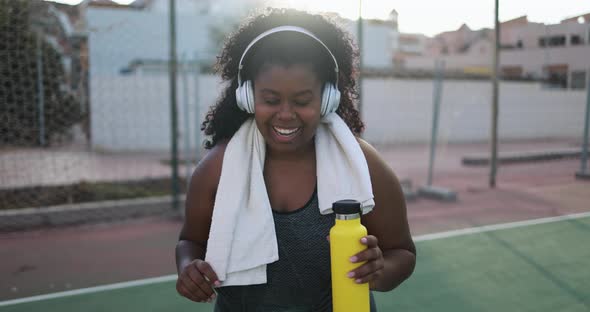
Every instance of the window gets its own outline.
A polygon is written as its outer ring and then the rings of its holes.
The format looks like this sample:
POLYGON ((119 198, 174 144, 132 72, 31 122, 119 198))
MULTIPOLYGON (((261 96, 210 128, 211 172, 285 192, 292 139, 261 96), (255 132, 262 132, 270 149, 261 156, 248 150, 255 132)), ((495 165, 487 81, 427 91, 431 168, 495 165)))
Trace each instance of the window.
POLYGON ((570 88, 573 89, 585 89, 586 83, 586 72, 584 71, 572 71, 571 74, 571 83, 570 88))
POLYGON ((567 75, 562 73, 554 72, 552 72, 548 74, 548 78, 546 82, 546 86, 553 88, 559 88, 563 89, 567 88, 567 75))
POLYGON ((521 78, 523 74, 523 70, 521 66, 504 66, 501 68, 501 72, 502 78, 509 79, 516 79, 521 78))
POLYGON ((544 37, 540 37, 539 40, 539 46, 542 47, 551 46, 549 47, 556 46, 565 46, 566 42, 566 36, 564 35, 558 35, 556 36, 544 37))
POLYGON ((549 38, 549 46, 564 46, 566 43, 566 36, 562 36, 553 36, 549 38))
POLYGON ((548 44, 546 44, 546 39, 544 37, 540 37, 542 38, 539 38, 539 45, 540 47, 544 47, 548 44))
POLYGON ((580 45, 584 43, 582 37, 579 35, 575 34, 570 36, 570 44, 573 45, 580 45))
POLYGON ((568 64, 552 64, 544 67, 543 70, 545 78, 543 82, 544 86, 550 88, 555 88, 566 89, 568 86, 568 64))

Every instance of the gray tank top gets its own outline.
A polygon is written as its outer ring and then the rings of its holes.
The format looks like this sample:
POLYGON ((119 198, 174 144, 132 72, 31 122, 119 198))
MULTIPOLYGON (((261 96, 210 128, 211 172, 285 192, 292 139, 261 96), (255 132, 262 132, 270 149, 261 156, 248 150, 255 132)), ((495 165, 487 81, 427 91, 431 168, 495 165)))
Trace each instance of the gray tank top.
MULTIPOLYGON (((324 215, 319 214, 317 195, 315 191, 313 195, 305 206, 292 212, 282 213, 273 211, 274 220, 279 250, 279 260, 267 266, 267 283, 259 285, 235 286, 222 287, 217 289, 217 297, 214 312, 332 312, 330 258, 329 243, 326 238, 329 234, 329 230, 334 224, 334 214, 324 215)), ((373 295, 371 293, 371 312, 376 312, 373 295)))

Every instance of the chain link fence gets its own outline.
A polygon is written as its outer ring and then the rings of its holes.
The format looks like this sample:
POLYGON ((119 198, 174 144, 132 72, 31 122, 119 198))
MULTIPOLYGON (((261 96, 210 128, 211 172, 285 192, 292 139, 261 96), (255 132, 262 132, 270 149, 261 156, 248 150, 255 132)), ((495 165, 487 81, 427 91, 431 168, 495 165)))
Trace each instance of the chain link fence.
MULTIPOLYGON (((140 9, 123 10, 117 5, 106 6, 87 4, 72 6, 38 0, 24 1, 0 0, 0 155, 0 222, 5 230, 18 228, 17 214, 22 216, 24 226, 68 224, 166 212, 170 212, 171 178, 170 130, 167 53, 166 12, 141 14, 140 9), (132 206, 153 206, 154 199, 161 208, 131 209, 132 206), (114 200, 138 199, 138 203, 127 202, 125 206, 114 200), (49 211, 60 212, 43 216, 49 211)), ((182 83, 178 91, 184 104, 180 112, 191 116, 179 136, 188 137, 198 129, 198 116, 195 110, 188 112, 187 107, 194 106, 196 90, 194 75, 201 69, 187 58, 181 66, 182 83)), ((188 173, 198 158, 199 142, 194 138, 185 147, 183 168, 188 173)), ((185 192, 186 176, 181 176, 179 183, 181 192, 185 192)))
MULTIPOLYGON (((234 15, 224 14, 223 6, 206 1, 177 1, 176 29, 178 62, 177 89, 178 128, 175 133, 178 144, 178 154, 171 153, 172 126, 169 72, 169 1, 138 1, 126 6, 100 1, 85 1, 75 6, 37 0, 23 1, 0 0, 0 219, 9 228, 16 210, 47 211, 49 207, 85 211, 83 217, 75 217, 64 223, 77 223, 92 219, 91 213, 106 217, 118 216, 113 210, 89 208, 83 205, 127 207, 141 206, 145 198, 162 204, 158 212, 145 209, 146 214, 170 212, 172 159, 179 158, 180 193, 184 192, 192 170, 203 153, 200 124, 223 87, 211 69, 226 34, 235 29, 245 13, 264 5, 264 1, 241 1, 234 15), (138 204, 115 205, 116 200, 136 200, 138 204)), ((465 191, 465 177, 476 173, 485 181, 487 173, 491 94, 490 73, 493 32, 489 29, 473 30, 464 27, 434 36, 399 32, 397 12, 392 11, 387 20, 365 20, 360 28, 355 20, 329 15, 356 39, 355 32, 363 31, 362 115, 367 126, 364 138, 378 147, 391 162, 405 165, 394 167, 410 196, 420 185, 440 184, 453 190, 465 191), (478 169, 463 168, 471 159, 479 161, 478 169), (435 60, 446 65, 436 77, 435 60)), ((589 23, 548 25, 541 30, 517 20, 503 24, 500 75, 500 152, 558 151, 578 158, 583 124, 587 79, 584 66, 590 66, 578 60, 579 53, 590 52, 589 23), (561 55, 561 50, 543 42, 561 43, 553 37, 564 27, 576 38, 571 54, 561 55)), ((505 167, 499 172, 506 177, 520 175, 518 167, 505 167)), ((56 224, 48 216, 37 224, 56 224)), ((571 164, 562 165, 554 170, 570 170, 571 164)), ((142 211, 130 209, 129 215, 141 215, 142 211)))

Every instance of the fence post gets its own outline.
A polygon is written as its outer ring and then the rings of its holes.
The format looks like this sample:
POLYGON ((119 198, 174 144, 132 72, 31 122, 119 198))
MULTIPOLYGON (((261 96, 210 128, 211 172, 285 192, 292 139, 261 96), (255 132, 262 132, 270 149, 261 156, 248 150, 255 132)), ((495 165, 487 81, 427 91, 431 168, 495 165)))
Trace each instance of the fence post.
POLYGON ((184 160, 183 162, 185 166, 185 183, 188 188, 190 182, 191 174, 191 148, 190 113, 189 115, 190 107, 189 103, 188 80, 188 76, 187 78, 189 68, 188 67, 187 59, 184 52, 181 57, 180 66, 182 82, 183 118, 183 131, 182 135, 184 136, 184 160))
POLYGON ((433 169, 434 165, 437 142, 438 130, 438 124, 440 112, 440 104, 442 88, 442 83, 443 75, 445 64, 443 60, 438 60, 438 58, 435 62, 434 82, 433 89, 433 113, 432 120, 431 137, 430 150, 429 165, 427 181, 427 186, 432 186, 433 174, 433 169))
POLYGON ((175 0, 169 0, 169 54, 169 64, 170 94, 171 130, 171 162, 172 178, 171 182, 172 186, 172 207, 174 211, 179 211, 179 192, 180 194, 178 179, 178 123, 177 100, 177 92, 176 87, 177 83, 177 67, 176 44, 176 12, 175 14, 176 5, 175 0))
POLYGON ((196 126, 195 133, 195 164, 199 162, 202 143, 201 140, 201 123, 200 112, 199 87, 199 82, 201 71, 201 65, 198 52, 195 52, 194 57, 194 62, 195 66, 194 77, 195 99, 194 103, 195 107, 195 128, 196 126))
POLYGON ((584 125, 584 130, 582 146, 582 150, 580 172, 576 173, 576 177, 582 179, 590 179, 590 173, 587 169, 588 155, 588 147, 590 120, 590 68, 586 74, 586 89, 587 93, 586 100, 586 107, 584 125))
POLYGON ((42 32, 37 30, 36 35, 36 53, 37 63, 36 61, 37 69, 37 81, 38 103, 38 111, 39 133, 39 144, 42 148, 46 145, 45 140, 45 121, 44 110, 45 106, 44 99, 43 67, 43 59, 42 32))

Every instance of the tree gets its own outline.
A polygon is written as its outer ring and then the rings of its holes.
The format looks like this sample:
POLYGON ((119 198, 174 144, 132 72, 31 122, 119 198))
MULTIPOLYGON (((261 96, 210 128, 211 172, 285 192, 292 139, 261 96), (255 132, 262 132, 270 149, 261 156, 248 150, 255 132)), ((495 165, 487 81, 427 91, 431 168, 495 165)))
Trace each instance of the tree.
POLYGON ((40 1, 24 1, 0 0, 0 145, 32 146, 40 144, 40 120, 44 119, 44 141, 48 142, 51 137, 65 133, 83 118, 78 100, 64 88, 65 75, 62 63, 62 57, 56 49, 44 40, 43 35, 35 31, 31 26, 32 10, 46 9, 48 4, 40 1), (42 58, 43 111, 43 118, 40 118, 40 99, 38 83, 38 51, 42 58))

